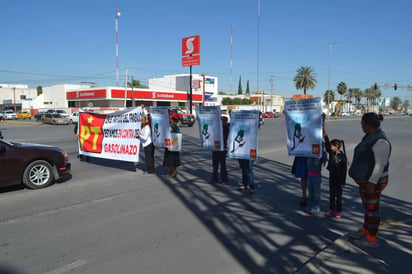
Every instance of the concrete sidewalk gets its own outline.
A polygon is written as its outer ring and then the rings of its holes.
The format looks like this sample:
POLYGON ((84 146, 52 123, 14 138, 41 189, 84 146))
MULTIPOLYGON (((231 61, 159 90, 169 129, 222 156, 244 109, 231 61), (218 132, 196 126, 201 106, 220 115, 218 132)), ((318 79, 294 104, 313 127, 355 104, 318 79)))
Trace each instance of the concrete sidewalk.
POLYGON ((354 244, 352 239, 347 235, 335 240, 333 244, 326 248, 305 264, 305 266, 296 273, 410 273, 410 262, 412 258, 412 219, 408 219, 400 222, 395 222, 381 226, 378 236, 379 247, 373 248, 359 248, 354 244))

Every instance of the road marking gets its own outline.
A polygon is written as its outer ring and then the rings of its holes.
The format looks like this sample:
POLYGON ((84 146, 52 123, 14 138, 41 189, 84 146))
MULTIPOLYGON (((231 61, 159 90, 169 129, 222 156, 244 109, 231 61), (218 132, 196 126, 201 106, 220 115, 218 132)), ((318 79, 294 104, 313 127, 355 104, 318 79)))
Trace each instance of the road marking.
POLYGON ((73 270, 88 263, 88 261, 84 259, 80 259, 80 260, 75 261, 71 263, 58 268, 51 271, 44 273, 47 274, 59 274, 68 272, 73 270))

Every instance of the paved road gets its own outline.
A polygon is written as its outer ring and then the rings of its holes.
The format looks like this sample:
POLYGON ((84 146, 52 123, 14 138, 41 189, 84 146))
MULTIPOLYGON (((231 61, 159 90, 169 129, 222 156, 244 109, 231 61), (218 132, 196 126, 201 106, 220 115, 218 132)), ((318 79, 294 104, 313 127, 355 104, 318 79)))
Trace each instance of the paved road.
MULTIPOLYGON (((72 126, 22 125, 0 123, 0 129, 9 140, 61 145, 68 151, 72 161, 72 177, 43 190, 32 191, 24 188, 2 189, 0 195, 0 264, 27 273, 272 273, 289 273, 299 271, 315 256, 342 236, 357 229, 363 219, 356 186, 349 180, 344 192, 344 212, 341 220, 307 216, 297 205, 300 193, 298 181, 290 176, 291 157, 287 156, 285 141, 286 134, 282 119, 266 119, 259 133, 259 159, 254 168, 259 191, 253 196, 236 191, 237 182, 241 179, 237 161, 228 159, 230 178, 230 186, 209 185, 211 153, 200 149, 197 128, 182 128, 184 136, 183 166, 179 170, 178 179, 169 179, 166 175, 167 171, 160 166, 163 150, 156 150, 157 174, 152 176, 141 172, 142 165, 129 163, 93 159, 88 163, 79 161, 76 157, 77 149, 72 126)), ((382 213, 384 221, 409 219, 412 208, 412 190, 409 184, 408 160, 412 150, 410 144, 412 119, 408 116, 385 119, 383 126, 393 144, 390 182, 382 200, 382 213)), ((327 129, 330 136, 344 139, 350 160, 355 144, 361 139, 360 118, 327 121, 327 129)), ((327 209, 327 173, 325 169, 322 185, 322 208, 327 209)))

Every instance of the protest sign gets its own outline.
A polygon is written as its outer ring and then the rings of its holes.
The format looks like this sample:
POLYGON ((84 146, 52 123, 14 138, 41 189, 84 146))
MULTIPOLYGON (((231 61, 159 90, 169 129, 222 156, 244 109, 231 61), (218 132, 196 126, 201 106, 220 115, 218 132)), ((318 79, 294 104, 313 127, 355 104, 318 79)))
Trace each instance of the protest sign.
POLYGON ((141 107, 139 107, 107 114, 101 114, 90 112, 79 112, 79 133, 78 137, 79 143, 79 154, 83 155, 116 160, 138 162, 139 158, 139 153, 140 141, 138 137, 141 127, 141 107))
POLYGON ((168 147, 167 140, 171 141, 170 140, 169 115, 169 111, 167 106, 151 106, 150 109, 151 123, 152 135, 152 139, 154 146, 159 147, 168 147))
POLYGON ((258 144, 259 113, 259 110, 233 110, 231 113, 231 118, 228 151, 228 155, 230 158, 241 159, 253 160, 257 158, 258 144))
POLYGON ((287 134, 287 146, 289 155, 308 157, 321 157, 322 149, 322 98, 317 98, 285 101, 285 119, 287 134))
POLYGON ((221 111, 220 106, 196 106, 196 112, 198 124, 200 140, 200 146, 204 149, 215 151, 224 151, 223 130, 221 118, 221 111))

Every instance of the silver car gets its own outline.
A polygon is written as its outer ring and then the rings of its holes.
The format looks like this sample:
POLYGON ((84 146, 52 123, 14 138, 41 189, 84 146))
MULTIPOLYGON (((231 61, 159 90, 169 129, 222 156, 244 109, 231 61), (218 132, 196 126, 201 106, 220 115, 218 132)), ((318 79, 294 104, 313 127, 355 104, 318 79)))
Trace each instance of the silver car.
POLYGON ((56 125, 62 124, 64 125, 68 125, 70 120, 69 119, 69 118, 64 117, 60 114, 54 113, 48 113, 44 115, 43 115, 42 119, 43 123, 51 124, 56 125))

